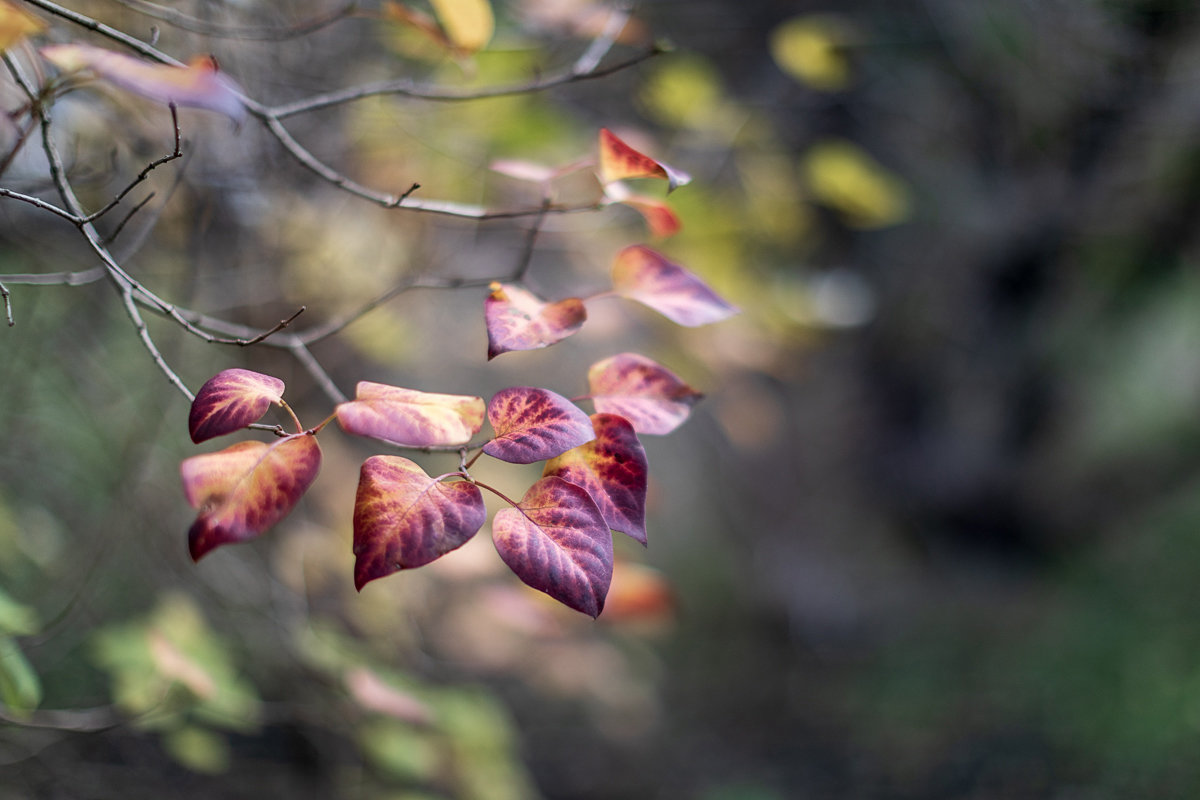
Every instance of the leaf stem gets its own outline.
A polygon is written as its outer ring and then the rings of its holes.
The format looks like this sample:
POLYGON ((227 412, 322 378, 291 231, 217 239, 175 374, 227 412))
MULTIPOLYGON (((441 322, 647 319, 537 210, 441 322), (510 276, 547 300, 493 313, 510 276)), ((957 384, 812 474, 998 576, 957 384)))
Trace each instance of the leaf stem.
POLYGON ((337 414, 336 411, 331 414, 315 427, 309 429, 308 433, 314 435, 318 434, 321 430, 336 418, 337 414))
POLYGON ((479 481, 467 475, 466 479, 480 488, 489 491, 515 508, 519 508, 519 504, 495 488, 485 483, 479 481))
POLYGON ((286 401, 281 398, 280 397, 279 404, 291 417, 296 427, 298 435, 305 432, 305 428, 301 423, 294 411, 286 401))

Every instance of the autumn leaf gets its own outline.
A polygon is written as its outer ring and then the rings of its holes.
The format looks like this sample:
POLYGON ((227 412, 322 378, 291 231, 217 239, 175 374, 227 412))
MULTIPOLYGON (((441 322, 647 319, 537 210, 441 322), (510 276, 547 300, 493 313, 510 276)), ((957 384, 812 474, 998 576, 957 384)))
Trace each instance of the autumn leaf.
POLYGON ((590 396, 598 412, 616 414, 628 420, 636 432, 643 434, 668 434, 680 425, 690 414, 691 408, 703 395, 686 384, 674 373, 650 359, 635 353, 623 353, 593 364, 588 373, 590 396))
POLYGON ((482 427, 485 405, 481 397, 429 393, 366 381, 357 383, 355 400, 339 404, 335 409, 339 424, 349 433, 370 437, 401 446, 422 447, 464 445, 482 427))
POLYGON ((586 319, 586 312, 582 299, 569 298, 553 303, 546 303, 527 290, 514 285, 492 282, 490 295, 485 302, 485 319, 488 336, 488 360, 504 352, 544 348, 578 332, 586 319))
POLYGON ((397 456, 373 456, 363 463, 355 502, 354 521, 355 587, 360 590, 368 582, 403 569, 422 566, 459 547, 471 538, 486 521, 486 509, 479 489, 472 483, 465 481, 444 482, 430 477, 413 461, 397 456))
POLYGON ((525 464, 549 459, 593 439, 595 435, 589 417, 568 399, 549 390, 525 387, 514 387, 503 390, 492 397, 487 408, 488 419, 495 431, 495 437, 483 446, 483 451, 489 455, 507 462, 525 464))
POLYGON ((259 420, 271 405, 281 403, 285 385, 283 381, 272 376, 237 368, 222 371, 205 383, 196 394, 189 412, 189 431, 193 442, 198 443, 239 430, 259 420))
POLYGON ((646 177, 668 179, 668 192, 688 183, 691 179, 687 173, 673 168, 642 153, 626 143, 606 128, 601 128, 599 136, 599 171, 602 182, 606 184, 620 180, 646 177))
POLYGON ((187 502, 200 512, 189 531, 189 547, 192 558, 198 560, 213 548, 228 543, 248 540, 267 530, 286 516, 315 479, 320 467, 321 453, 315 437, 307 434, 296 434, 267 443, 255 441, 238 443, 219 452, 192 457, 182 461, 181 472, 187 502))
POLYGON ((620 182, 614 182, 605 187, 605 195, 610 201, 626 205, 636 210, 643 216, 652 235, 661 238, 673 236, 681 229, 682 225, 677 215, 665 201, 631 192, 626 185, 620 182))
POLYGON ((0 0, 0 52, 6 51, 23 38, 41 32, 46 26, 41 20, 21 8, 15 6, 5 0, 0 0))
POLYGON ((240 122, 245 116, 240 87, 231 79, 219 71, 214 58, 203 56, 196 57, 186 67, 151 63, 123 54, 84 44, 61 44, 42 48, 40 52, 49 61, 65 72, 89 70, 99 77, 123 89, 155 101, 216 111, 240 122))
POLYGON ((682 267, 669 261, 661 254, 645 246, 635 245, 623 249, 616 257, 613 269, 614 291, 621 296, 637 301, 662 314, 678 324, 693 327, 720 321, 738 313, 738 309, 724 300, 695 275, 682 267))
POLYGON ((552 476, 543 478, 533 485, 516 506, 498 511, 493 521, 493 541, 501 558, 523 582, 572 608, 595 618, 601 613, 612 578, 613 550, 611 534, 598 507, 585 490, 558 477, 552 476))
POLYGON ((597 437, 546 462, 543 476, 557 476, 586 490, 601 511, 607 525, 612 529, 625 533, 642 544, 646 544, 645 511, 648 476, 648 461, 632 425, 623 417, 612 414, 596 413, 590 418, 597 437))

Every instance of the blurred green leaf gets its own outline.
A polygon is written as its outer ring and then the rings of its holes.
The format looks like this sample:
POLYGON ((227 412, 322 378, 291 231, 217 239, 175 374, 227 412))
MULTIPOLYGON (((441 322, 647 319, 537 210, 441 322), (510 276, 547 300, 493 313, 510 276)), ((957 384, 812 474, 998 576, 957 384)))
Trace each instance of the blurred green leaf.
POLYGON ((18 714, 22 714, 33 710, 40 704, 42 697, 41 683, 35 671, 14 639, 8 636, 0 635, 0 701, 9 709, 18 714))

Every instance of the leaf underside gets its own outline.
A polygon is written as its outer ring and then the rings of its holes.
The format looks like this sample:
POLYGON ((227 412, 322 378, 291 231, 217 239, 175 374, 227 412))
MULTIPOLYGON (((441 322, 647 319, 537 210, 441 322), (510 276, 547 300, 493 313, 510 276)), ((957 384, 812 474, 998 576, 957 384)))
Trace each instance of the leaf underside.
POLYGON ((485 407, 481 397, 429 393, 366 381, 357 383, 355 400, 339 404, 336 408, 337 421, 347 432, 403 446, 421 447, 454 446, 466 443, 482 426, 485 407))
POLYGON ((268 443, 254 441, 238 443, 224 450, 187 459, 180 466, 187 502, 200 511, 189 531, 189 552, 196 561, 217 546, 254 538, 280 521, 291 511, 316 477, 321 464, 321 452, 314 435, 297 434, 268 443))
POLYGON ((639 434, 668 434, 684 422, 691 413, 691 408, 703 395, 688 385, 672 372, 649 358, 633 353, 623 353, 598 362, 589 369, 588 376, 590 395, 597 412, 616 414, 628 420, 639 434))
POLYGON ((724 300, 696 276, 680 266, 669 261, 661 254, 645 246, 636 245, 624 249, 616 256, 612 273, 614 289, 618 294, 641 303, 681 325, 691 327, 705 325, 726 319, 738 313, 738 309, 724 300))

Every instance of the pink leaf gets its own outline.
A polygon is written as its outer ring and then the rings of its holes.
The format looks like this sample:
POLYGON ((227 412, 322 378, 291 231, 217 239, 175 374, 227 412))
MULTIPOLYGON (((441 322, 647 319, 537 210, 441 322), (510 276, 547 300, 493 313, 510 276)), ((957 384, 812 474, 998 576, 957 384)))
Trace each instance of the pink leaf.
POLYGON ((485 318, 489 341, 488 360, 504 352, 544 348, 578 332, 586 319, 586 311, 580 298, 570 298, 548 304, 521 287, 492 282, 491 293, 485 302, 485 318))
POLYGON ((194 59, 185 67, 150 63, 123 54, 84 44, 61 44, 41 48, 41 54, 63 71, 71 72, 89 69, 98 76, 119 87, 155 101, 216 111, 240 122, 245 115, 240 86, 219 71, 214 58, 201 56, 194 59))
POLYGON ((422 566, 459 547, 471 538, 486 521, 486 510, 479 488, 467 481, 443 482, 431 478, 414 462, 397 456, 372 456, 362 465, 354 512, 355 587, 360 590, 368 582, 403 569, 422 566))
POLYGON ((481 397, 427 393, 363 380, 356 385, 356 400, 339 404, 336 408, 338 423, 349 433, 370 437, 398 445, 416 447, 453 446, 466 443, 482 426, 485 406, 481 397))
POLYGON ((601 128, 599 136, 599 167, 601 182, 606 183, 631 178, 654 177, 668 180, 668 192, 691 181, 688 174, 643 154, 626 143, 606 128, 601 128))
POLYGON ((255 441, 238 443, 219 452, 192 457, 182 462, 181 474, 188 503, 201 512, 189 530, 189 549, 193 559, 198 560, 213 548, 228 543, 248 540, 269 529, 289 513, 312 483, 320 469, 321 453, 315 437, 307 434, 296 434, 267 443, 255 441))
POLYGON ((358 666, 348 669, 344 674, 344 682, 351 695, 364 709, 386 715, 414 725, 428 725, 434 721, 434 715, 429 706, 413 695, 388 684, 374 672, 365 667, 358 666))
POLYGON ((613 549, 611 534, 599 509, 585 490, 560 478, 552 476, 543 478, 532 486, 517 507, 498 510, 493 521, 493 541, 502 559, 523 582, 572 608, 596 618, 602 610, 612 577, 613 549))
POLYGON ((648 247, 638 245, 625 248, 617 255, 613 269, 614 292, 641 303, 657 311, 678 324, 691 327, 717 322, 738 313, 738 309, 726 302, 696 276, 648 247))
POLYGON ((587 415, 569 400, 549 390, 524 387, 513 387, 498 392, 488 404, 488 418, 496 432, 496 436, 483 447, 484 452, 493 457, 512 463, 525 464, 552 458, 596 437, 591 422, 587 415))
POLYGON ((648 461, 632 425, 622 416, 597 413, 590 418, 597 436, 594 440, 566 452, 547 462, 543 475, 560 477, 586 490, 600 509, 608 526, 646 545, 645 510, 648 476, 648 461))
POLYGON ((272 403, 281 404, 285 383, 278 378, 242 369, 228 369, 217 374, 203 385, 192 402, 189 417, 189 430, 193 442, 197 443, 242 429, 260 419, 272 403))
POLYGON ((689 417, 691 406, 703 396, 669 370, 646 357, 632 353, 623 353, 598 362, 589 369, 588 376, 591 398, 598 412, 616 414, 627 419, 639 434, 668 434, 689 417))

